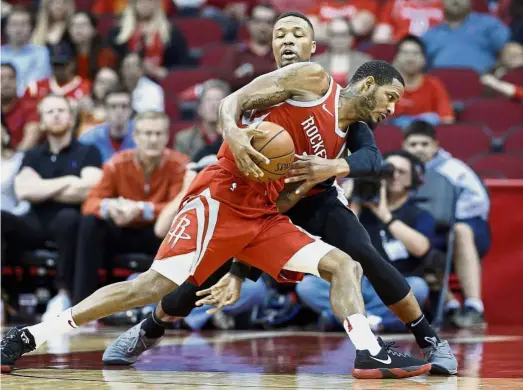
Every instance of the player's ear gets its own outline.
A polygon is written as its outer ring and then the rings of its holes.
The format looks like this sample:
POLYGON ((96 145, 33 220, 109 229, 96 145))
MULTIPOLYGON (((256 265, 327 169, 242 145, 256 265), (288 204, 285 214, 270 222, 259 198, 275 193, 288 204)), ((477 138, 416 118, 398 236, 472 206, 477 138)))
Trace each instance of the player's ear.
POLYGON ((375 84, 375 80, 373 76, 367 76, 363 81, 361 89, 362 89, 362 92, 366 92, 370 90, 375 84))
POLYGON ((311 54, 314 54, 315 53, 317 48, 316 41, 312 41, 311 48, 311 54))

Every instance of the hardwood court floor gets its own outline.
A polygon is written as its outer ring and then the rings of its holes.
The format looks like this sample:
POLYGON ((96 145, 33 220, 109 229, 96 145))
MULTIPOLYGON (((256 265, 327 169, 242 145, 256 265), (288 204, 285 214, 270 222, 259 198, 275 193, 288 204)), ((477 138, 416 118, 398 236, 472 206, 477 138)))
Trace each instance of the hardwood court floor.
MULTIPOLYGON (((2 390, 18 389, 23 390, 73 390, 94 389, 98 390, 179 389, 415 389, 450 390, 497 389, 523 389, 523 328, 489 329, 483 331, 462 331, 445 334, 459 361, 459 375, 450 378, 429 376, 400 380, 356 380, 350 376, 355 350, 345 334, 283 331, 191 333, 170 331, 157 349, 148 352, 132 367, 103 367, 101 360, 103 350, 123 329, 104 328, 86 330, 72 336, 59 338, 36 352, 23 357, 12 374, 1 376, 2 390)), ((387 335, 383 339, 396 341, 401 351, 418 355, 419 351, 410 335, 387 335)))

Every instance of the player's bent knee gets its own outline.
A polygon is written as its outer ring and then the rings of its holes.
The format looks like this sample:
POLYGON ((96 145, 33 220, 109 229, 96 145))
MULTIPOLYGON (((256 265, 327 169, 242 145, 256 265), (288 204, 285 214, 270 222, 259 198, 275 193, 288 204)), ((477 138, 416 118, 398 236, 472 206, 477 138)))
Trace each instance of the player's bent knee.
POLYGON ((177 288, 177 285, 169 279, 153 270, 148 270, 140 275, 135 279, 131 281, 131 286, 129 290, 129 300, 133 302, 137 306, 145 305, 157 302, 166 294, 177 288))
POLYGON ((332 275, 336 274, 354 272, 358 272, 358 269, 361 270, 361 266, 356 262, 348 255, 340 250, 336 248, 334 248, 321 259, 318 265, 318 270, 321 272, 326 272, 332 275))

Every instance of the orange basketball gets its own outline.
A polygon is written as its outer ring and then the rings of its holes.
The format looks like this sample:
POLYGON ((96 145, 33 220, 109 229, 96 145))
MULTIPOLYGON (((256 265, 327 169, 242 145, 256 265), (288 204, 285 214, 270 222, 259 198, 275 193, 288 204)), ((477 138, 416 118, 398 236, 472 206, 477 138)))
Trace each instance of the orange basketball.
POLYGON ((257 179, 258 181, 265 182, 277 180, 285 176, 294 160, 295 154, 294 144, 292 138, 286 130, 277 124, 270 122, 260 122, 255 128, 267 131, 266 136, 254 137, 251 142, 254 148, 265 156, 271 161, 268 164, 262 161, 256 163, 264 173, 264 176, 257 179))

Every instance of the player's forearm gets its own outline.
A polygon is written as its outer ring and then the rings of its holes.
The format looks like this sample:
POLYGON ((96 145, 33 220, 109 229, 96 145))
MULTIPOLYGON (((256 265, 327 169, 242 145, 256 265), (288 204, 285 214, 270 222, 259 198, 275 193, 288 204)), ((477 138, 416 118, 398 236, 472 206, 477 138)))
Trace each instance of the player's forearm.
POLYGON ((349 170, 346 176, 357 177, 373 175, 380 171, 382 164, 382 156, 375 142, 371 129, 365 123, 359 122, 358 123, 351 125, 347 139, 347 148, 352 152, 350 156, 343 158, 347 164, 349 170))
POLYGON ((303 198, 304 194, 301 193, 296 195, 295 190, 303 183, 299 182, 295 183, 287 183, 284 188, 282 192, 280 192, 279 196, 276 201, 277 208, 280 213, 285 213, 295 205, 297 204, 299 200, 303 198))

